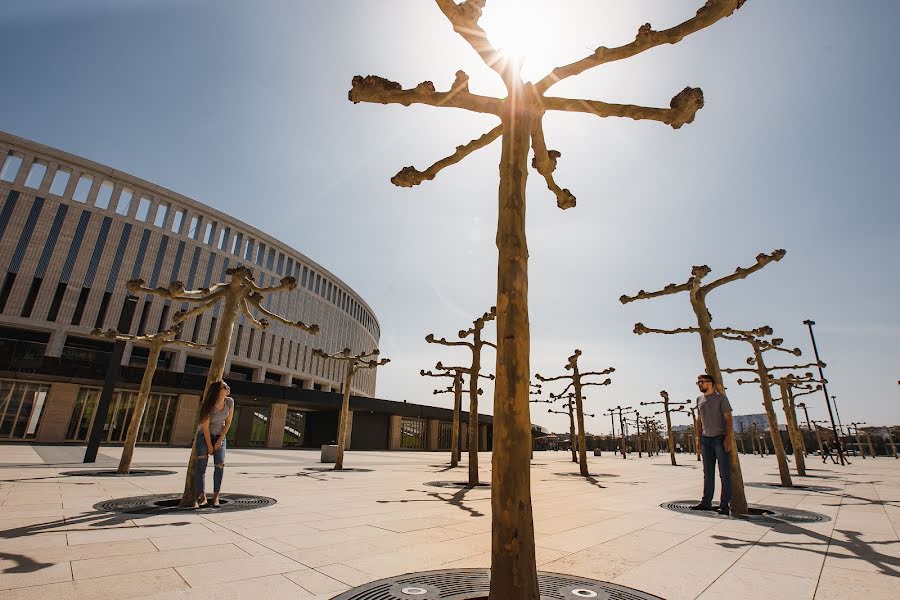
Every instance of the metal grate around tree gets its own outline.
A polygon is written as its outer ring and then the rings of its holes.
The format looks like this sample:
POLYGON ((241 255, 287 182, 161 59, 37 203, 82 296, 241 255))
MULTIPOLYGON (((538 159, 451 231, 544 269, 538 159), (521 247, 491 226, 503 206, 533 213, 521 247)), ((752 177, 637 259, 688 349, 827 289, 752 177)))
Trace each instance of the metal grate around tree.
MULTIPOLYGON (((777 523, 781 522, 796 523, 825 522, 831 520, 829 516, 809 511, 766 505, 748 505, 748 513, 736 517, 754 522, 765 523, 777 523)), ((693 510, 689 507, 697 504, 698 500, 680 500, 659 504, 663 508, 685 514, 704 517, 723 519, 731 518, 713 511, 693 510)))
MULTIPOLYGON (((490 582, 490 571, 486 569, 450 569, 407 574, 388 578, 365 584, 336 596, 331 600, 477 600, 488 597, 490 582)), ((541 600, 575 600, 584 599, 607 600, 662 600, 660 597, 630 588, 606 582, 563 574, 538 572, 538 584, 541 600)))
POLYGON ((99 511, 143 515, 155 515, 191 512, 210 513, 233 512, 262 508, 276 504, 276 499, 255 495, 226 493, 219 496, 220 507, 213 507, 209 504, 199 509, 187 509, 179 507, 181 499, 181 494, 157 494, 107 500, 95 504, 93 508, 99 511))

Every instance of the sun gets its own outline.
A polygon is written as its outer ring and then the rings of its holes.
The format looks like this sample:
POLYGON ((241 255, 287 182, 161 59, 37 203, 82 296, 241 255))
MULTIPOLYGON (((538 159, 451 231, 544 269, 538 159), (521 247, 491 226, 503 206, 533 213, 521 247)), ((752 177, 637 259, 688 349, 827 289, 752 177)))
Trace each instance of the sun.
POLYGON ((538 73, 548 50, 552 50, 553 41, 547 31, 547 19, 553 15, 552 3, 547 0, 494 0, 485 7, 480 23, 492 44, 508 58, 520 61, 523 65, 523 75, 527 80, 529 75, 538 77, 547 73, 538 73))

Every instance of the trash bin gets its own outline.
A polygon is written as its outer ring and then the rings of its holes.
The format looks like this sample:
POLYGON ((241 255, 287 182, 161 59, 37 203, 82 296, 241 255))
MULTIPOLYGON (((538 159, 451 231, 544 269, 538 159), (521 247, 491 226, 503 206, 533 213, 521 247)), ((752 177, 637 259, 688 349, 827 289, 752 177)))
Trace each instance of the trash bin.
POLYGON ((601 449, 599 448, 595 448, 594 451, 594 456, 601 456, 601 449))
POLYGON ((325 463, 336 463, 338 445, 334 444, 326 444, 321 446, 321 458, 320 462, 325 463))

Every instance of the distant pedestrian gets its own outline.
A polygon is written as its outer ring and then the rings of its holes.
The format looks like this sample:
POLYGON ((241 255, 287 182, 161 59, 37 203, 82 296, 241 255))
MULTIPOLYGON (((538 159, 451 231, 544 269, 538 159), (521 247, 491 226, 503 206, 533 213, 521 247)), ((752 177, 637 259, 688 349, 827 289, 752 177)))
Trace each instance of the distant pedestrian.
POLYGON ((231 388, 224 381, 218 380, 210 384, 200 408, 200 414, 196 437, 195 492, 196 496, 194 508, 205 506, 207 502, 205 491, 205 477, 209 456, 214 456, 214 485, 212 503, 213 507, 219 507, 219 497, 224 474, 226 443, 226 436, 232 421, 234 409, 234 399, 228 396, 231 388))
POLYGON ((823 457, 822 462, 825 463, 827 458, 831 458, 832 462, 837 465, 837 461, 833 455, 831 447, 829 446, 827 442, 823 442, 823 457))
POLYGON ((717 462, 721 484, 720 503, 716 511, 724 515, 730 515, 731 477, 729 451, 734 443, 734 437, 732 417, 732 408, 726 396, 716 391, 714 378, 707 374, 700 374, 696 382, 702 395, 697 398, 697 411, 701 427, 701 451, 704 475, 703 497, 700 503, 690 508, 694 510, 713 510, 711 502, 715 489, 715 471, 717 462))

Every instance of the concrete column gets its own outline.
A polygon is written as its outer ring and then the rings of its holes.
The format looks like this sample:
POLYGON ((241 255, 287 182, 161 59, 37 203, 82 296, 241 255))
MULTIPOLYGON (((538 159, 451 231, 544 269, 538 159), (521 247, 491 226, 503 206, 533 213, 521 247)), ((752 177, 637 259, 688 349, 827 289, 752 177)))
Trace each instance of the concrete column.
POLYGON ((259 367, 253 370, 252 381, 256 383, 262 383, 265 381, 266 369, 263 367, 259 367))
POLYGON ((487 425, 481 424, 479 426, 479 451, 488 451, 488 434, 487 425))
POLYGON ((176 413, 174 424, 169 443, 172 446, 189 446, 193 444, 196 428, 196 420, 198 413, 201 400, 200 395, 190 394, 180 394, 178 397, 176 413))
POLYGON ((427 450, 432 451, 438 450, 439 426, 439 421, 435 419, 428 419, 427 424, 427 450))
POLYGON ((130 358, 134 347, 133 342, 129 341, 125 343, 125 346, 123 352, 122 359, 119 366, 128 366, 130 362, 130 358))
POLYGON ((62 383, 53 383, 51 387, 44 407, 39 429, 36 433, 35 442, 64 442, 66 433, 80 386, 76 384, 62 383))
POLYGON ((303 380, 303 387, 302 389, 312 390, 313 388, 313 382, 312 378, 308 378, 303 380))
POLYGON ((402 417, 399 415, 390 415, 390 425, 389 450, 400 450, 400 445, 401 433, 402 417))
POLYGON ((279 403, 271 404, 266 446, 268 448, 281 448, 283 444, 284 429, 286 422, 287 408, 287 404, 279 403))
POLYGON ((187 350, 176 350, 172 362, 171 371, 179 373, 183 373, 185 369, 187 356, 187 350))
POLYGON ((52 357, 60 357, 64 346, 67 335, 64 330, 58 329, 51 332, 49 340, 45 352, 45 356, 52 357))
POLYGON ((292 373, 288 372, 281 375, 280 385, 287 387, 290 387, 292 383, 292 373))

